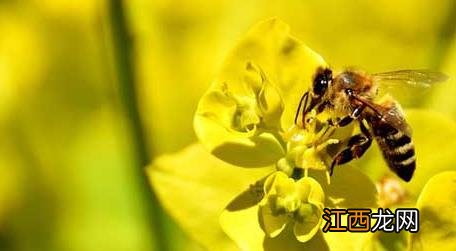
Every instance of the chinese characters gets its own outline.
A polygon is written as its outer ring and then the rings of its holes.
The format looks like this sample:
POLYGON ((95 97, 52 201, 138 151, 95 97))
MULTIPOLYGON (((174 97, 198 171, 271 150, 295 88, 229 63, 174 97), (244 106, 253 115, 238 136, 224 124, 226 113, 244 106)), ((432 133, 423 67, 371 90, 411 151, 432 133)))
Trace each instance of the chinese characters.
POLYGON ((325 208, 323 211, 324 213, 322 217, 326 222, 323 228, 323 232, 347 232, 345 231, 354 232, 374 232, 379 231, 390 232, 394 232, 398 233, 403 230, 415 233, 419 231, 419 213, 418 209, 412 208, 399 208, 394 211, 394 213, 388 208, 385 209, 379 208, 377 212, 374 212, 370 209, 331 209, 325 208), (371 219, 376 219, 375 223, 371 225, 371 219))

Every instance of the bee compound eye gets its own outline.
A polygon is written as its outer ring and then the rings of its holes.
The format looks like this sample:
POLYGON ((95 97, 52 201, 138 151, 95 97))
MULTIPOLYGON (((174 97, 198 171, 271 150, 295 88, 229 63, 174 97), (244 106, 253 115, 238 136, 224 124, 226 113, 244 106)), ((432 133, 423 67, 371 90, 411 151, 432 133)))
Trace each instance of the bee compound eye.
POLYGON ((324 94, 325 93, 332 78, 332 74, 331 70, 327 69, 326 69, 319 73, 318 73, 314 80, 313 87, 313 91, 315 94, 320 96, 324 94))
POLYGON ((314 82, 313 91, 315 94, 320 95, 324 94, 327 88, 328 82, 324 76, 320 74, 316 77, 316 78, 314 82))

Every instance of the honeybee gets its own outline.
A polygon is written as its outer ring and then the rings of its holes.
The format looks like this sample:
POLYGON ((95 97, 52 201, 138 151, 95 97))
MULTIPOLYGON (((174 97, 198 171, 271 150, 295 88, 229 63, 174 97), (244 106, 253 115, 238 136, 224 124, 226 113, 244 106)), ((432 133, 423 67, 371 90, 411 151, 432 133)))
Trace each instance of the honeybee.
POLYGON ((356 121, 359 125, 361 133, 352 136, 347 142, 347 146, 335 155, 330 166, 330 174, 332 175, 335 166, 340 165, 361 157, 371 145, 373 137, 375 138, 386 162, 390 169, 406 182, 410 181, 416 168, 416 162, 415 149, 410 128, 405 119, 400 104, 389 95, 384 96, 381 101, 377 101, 378 89, 383 83, 394 82, 416 86, 427 86, 448 79, 443 73, 426 70, 403 70, 373 74, 369 74, 354 70, 346 70, 334 76, 330 68, 319 68, 314 76, 312 87, 301 98, 295 120, 296 125, 302 106, 302 125, 306 122, 306 113, 315 108, 318 114, 326 110, 335 115, 335 119, 327 120, 331 127, 344 127, 356 121))

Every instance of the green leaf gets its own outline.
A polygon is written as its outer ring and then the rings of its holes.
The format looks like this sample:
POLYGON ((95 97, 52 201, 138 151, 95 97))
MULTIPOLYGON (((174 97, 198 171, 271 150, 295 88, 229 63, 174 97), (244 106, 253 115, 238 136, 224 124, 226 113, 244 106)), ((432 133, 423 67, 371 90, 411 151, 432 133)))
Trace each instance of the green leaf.
POLYGON ((284 149, 277 136, 280 128, 289 128, 293 123, 294 116, 301 96, 311 83, 313 75, 318 68, 326 65, 322 58, 289 34, 289 29, 287 25, 275 18, 261 23, 251 29, 244 39, 240 41, 228 57, 219 74, 209 89, 200 100, 194 119, 194 126, 197 136, 209 151, 219 158, 232 164, 247 167, 258 167, 273 164, 284 156, 284 149))
POLYGON ((456 250, 456 220, 455 216, 456 204, 456 171, 447 171, 438 174, 431 178, 424 188, 417 201, 417 207, 420 211, 419 233, 411 234, 411 250, 456 250))
MULTIPOLYGON (((245 169, 227 164, 206 152, 200 144, 194 144, 175 154, 165 155, 156 159, 152 165, 146 169, 152 186, 166 210, 190 236, 210 250, 236 250, 235 246, 221 229, 219 223, 219 216, 221 211, 232 198, 241 193, 243 189, 271 172, 272 168, 245 169)), ((253 219, 257 220, 256 213, 253 219)))

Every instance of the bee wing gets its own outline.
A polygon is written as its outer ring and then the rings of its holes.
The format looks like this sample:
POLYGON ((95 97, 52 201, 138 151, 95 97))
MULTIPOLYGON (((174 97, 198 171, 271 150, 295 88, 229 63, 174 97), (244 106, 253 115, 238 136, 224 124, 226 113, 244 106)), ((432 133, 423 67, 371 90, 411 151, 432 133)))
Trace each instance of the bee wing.
POLYGON ((369 107, 373 110, 370 112, 370 116, 375 116, 380 119, 385 123, 390 125, 396 129, 403 132, 410 137, 411 135, 411 129, 407 122, 406 122, 404 113, 402 108, 398 102, 394 100, 391 96, 387 95, 389 96, 385 96, 384 100, 378 104, 374 103, 369 103, 369 107))
POLYGON ((399 70, 397 71, 386 72, 373 74, 374 79, 380 83, 393 84, 398 84, 404 83, 412 86, 423 87, 428 87, 433 84, 437 83, 442 82, 448 79, 448 76, 442 73, 436 71, 428 70, 399 70))
POLYGON ((380 108, 384 110, 383 111, 382 116, 383 120, 390 124, 394 127, 400 131, 404 132, 407 136, 411 137, 411 129, 407 122, 406 122, 404 113, 402 109, 402 108, 398 102, 391 100, 389 105, 380 108))

